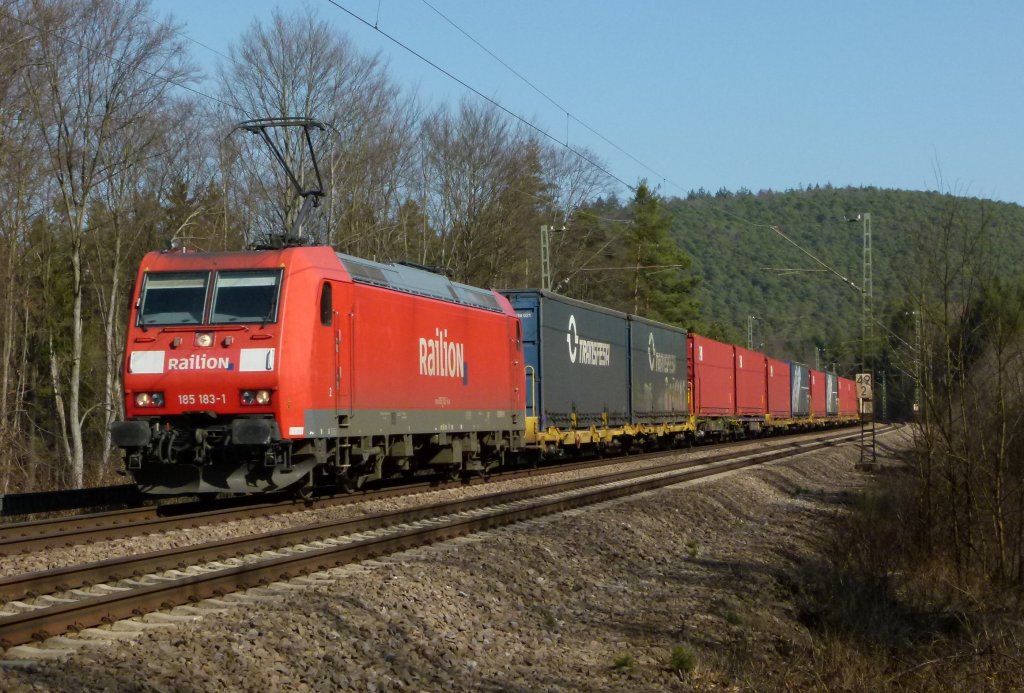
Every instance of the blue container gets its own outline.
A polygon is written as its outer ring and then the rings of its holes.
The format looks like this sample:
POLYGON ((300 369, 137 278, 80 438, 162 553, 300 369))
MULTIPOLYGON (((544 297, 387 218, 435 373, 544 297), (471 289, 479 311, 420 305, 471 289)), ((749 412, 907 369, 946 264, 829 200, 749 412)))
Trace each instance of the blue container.
POLYGON ((626 314, 536 289, 503 290, 521 320, 526 371, 526 416, 538 416, 540 430, 553 426, 563 429, 620 426, 629 422, 629 334, 626 314))
POLYGON ((630 315, 628 319, 630 348, 630 409, 632 422, 650 424, 680 422, 688 416, 687 395, 686 330, 630 315))

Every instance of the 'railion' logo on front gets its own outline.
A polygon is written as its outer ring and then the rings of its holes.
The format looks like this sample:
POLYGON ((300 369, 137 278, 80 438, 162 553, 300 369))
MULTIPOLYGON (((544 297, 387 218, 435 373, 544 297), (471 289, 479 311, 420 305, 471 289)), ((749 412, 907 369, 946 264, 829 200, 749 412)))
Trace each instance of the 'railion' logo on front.
POLYGON ((467 376, 467 370, 465 360, 465 346, 462 342, 448 341, 448 330, 437 328, 433 339, 419 338, 419 374, 434 377, 462 378, 465 384, 467 376))
POLYGON ((228 357, 215 357, 194 354, 190 356, 181 358, 170 358, 166 361, 168 370, 177 370, 181 371, 190 370, 234 370, 234 365, 228 357))

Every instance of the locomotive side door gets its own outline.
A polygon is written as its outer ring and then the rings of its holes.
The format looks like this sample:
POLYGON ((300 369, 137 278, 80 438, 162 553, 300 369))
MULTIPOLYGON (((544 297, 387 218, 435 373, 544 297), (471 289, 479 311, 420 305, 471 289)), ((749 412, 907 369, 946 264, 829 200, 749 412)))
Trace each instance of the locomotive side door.
MULTIPOLYGON (((513 405, 515 412, 523 411, 523 401, 522 390, 524 385, 523 344, 521 323, 518 318, 514 322, 513 334, 511 336, 515 349, 515 357, 512 364, 512 378, 514 398, 513 405)), ((518 419, 514 422, 519 423, 518 419)))
POLYGON ((335 375, 335 406, 338 425, 344 427, 349 425, 352 405, 352 390, 354 381, 352 369, 353 325, 351 303, 352 293, 349 285, 339 283, 334 285, 336 290, 334 296, 333 315, 335 375))
POLYGON ((339 286, 329 281, 324 281, 321 285, 319 300, 319 321, 314 342, 314 362, 319 368, 310 369, 316 374, 315 392, 319 393, 317 399, 327 411, 323 412, 325 421, 330 421, 329 427, 333 427, 339 423, 347 421, 349 401, 348 392, 349 378, 344 377, 342 352, 344 347, 342 325, 343 321, 336 306, 338 300, 335 295, 339 286))

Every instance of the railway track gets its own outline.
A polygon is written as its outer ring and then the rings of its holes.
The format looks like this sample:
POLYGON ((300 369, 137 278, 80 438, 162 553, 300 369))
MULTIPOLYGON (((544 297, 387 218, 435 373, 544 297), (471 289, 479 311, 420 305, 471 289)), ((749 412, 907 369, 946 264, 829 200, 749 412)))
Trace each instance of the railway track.
MULTIPOLYGON (((609 459, 553 465, 530 469, 512 469, 485 478, 472 477, 464 482, 431 480, 345 494, 323 496, 305 501, 289 497, 268 501, 243 498, 222 502, 211 508, 209 503, 182 503, 124 509, 68 517, 0 525, 0 557, 49 549, 197 527, 214 524, 384 499, 496 481, 512 480, 524 477, 558 473, 568 470, 584 470, 622 463, 625 458, 609 459)), ((735 454, 729 450, 751 441, 740 441, 716 447, 716 454, 702 458, 711 462, 735 454)), ((766 446, 784 446, 797 444, 808 436, 797 436, 763 441, 766 446)), ((629 460, 636 461, 655 458, 667 454, 663 451, 630 456, 629 460)), ((695 448, 691 451, 677 450, 671 453, 685 455, 708 448, 695 448)))
POLYGON ((10 647, 166 608, 218 597, 263 584, 309 575, 333 567, 573 508, 846 443, 857 443, 858 433, 845 432, 814 442, 795 442, 727 459, 678 460, 655 468, 621 471, 584 479, 557 482, 533 488, 423 506, 355 519, 327 522, 200 545, 7 578, 0 581, 0 646, 10 647))

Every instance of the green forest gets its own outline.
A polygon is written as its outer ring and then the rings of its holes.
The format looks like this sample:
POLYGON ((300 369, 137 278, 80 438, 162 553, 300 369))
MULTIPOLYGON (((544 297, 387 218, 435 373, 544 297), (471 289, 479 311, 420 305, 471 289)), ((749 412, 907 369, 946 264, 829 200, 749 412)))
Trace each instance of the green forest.
POLYGON ((1016 205, 933 193, 859 188, 834 188, 827 185, 786 192, 691 193, 686 199, 672 199, 666 205, 673 215, 672 236, 694 260, 694 271, 702 280, 697 292, 704 319, 719 325, 733 339, 745 337, 746 319, 753 314, 755 342, 771 352, 813 365, 817 346, 821 364, 834 364, 847 374, 858 359, 856 343, 860 337, 864 225, 859 216, 870 214, 874 315, 891 330, 902 322, 894 314, 907 308, 913 288, 905 271, 917 248, 912 239, 932 236, 933 229, 953 219, 963 226, 984 234, 998 252, 992 254, 994 275, 1014 276, 1024 255, 1024 209, 1016 205), (798 248, 774 231, 777 226, 798 248), (816 258, 840 275, 824 269, 816 258))

